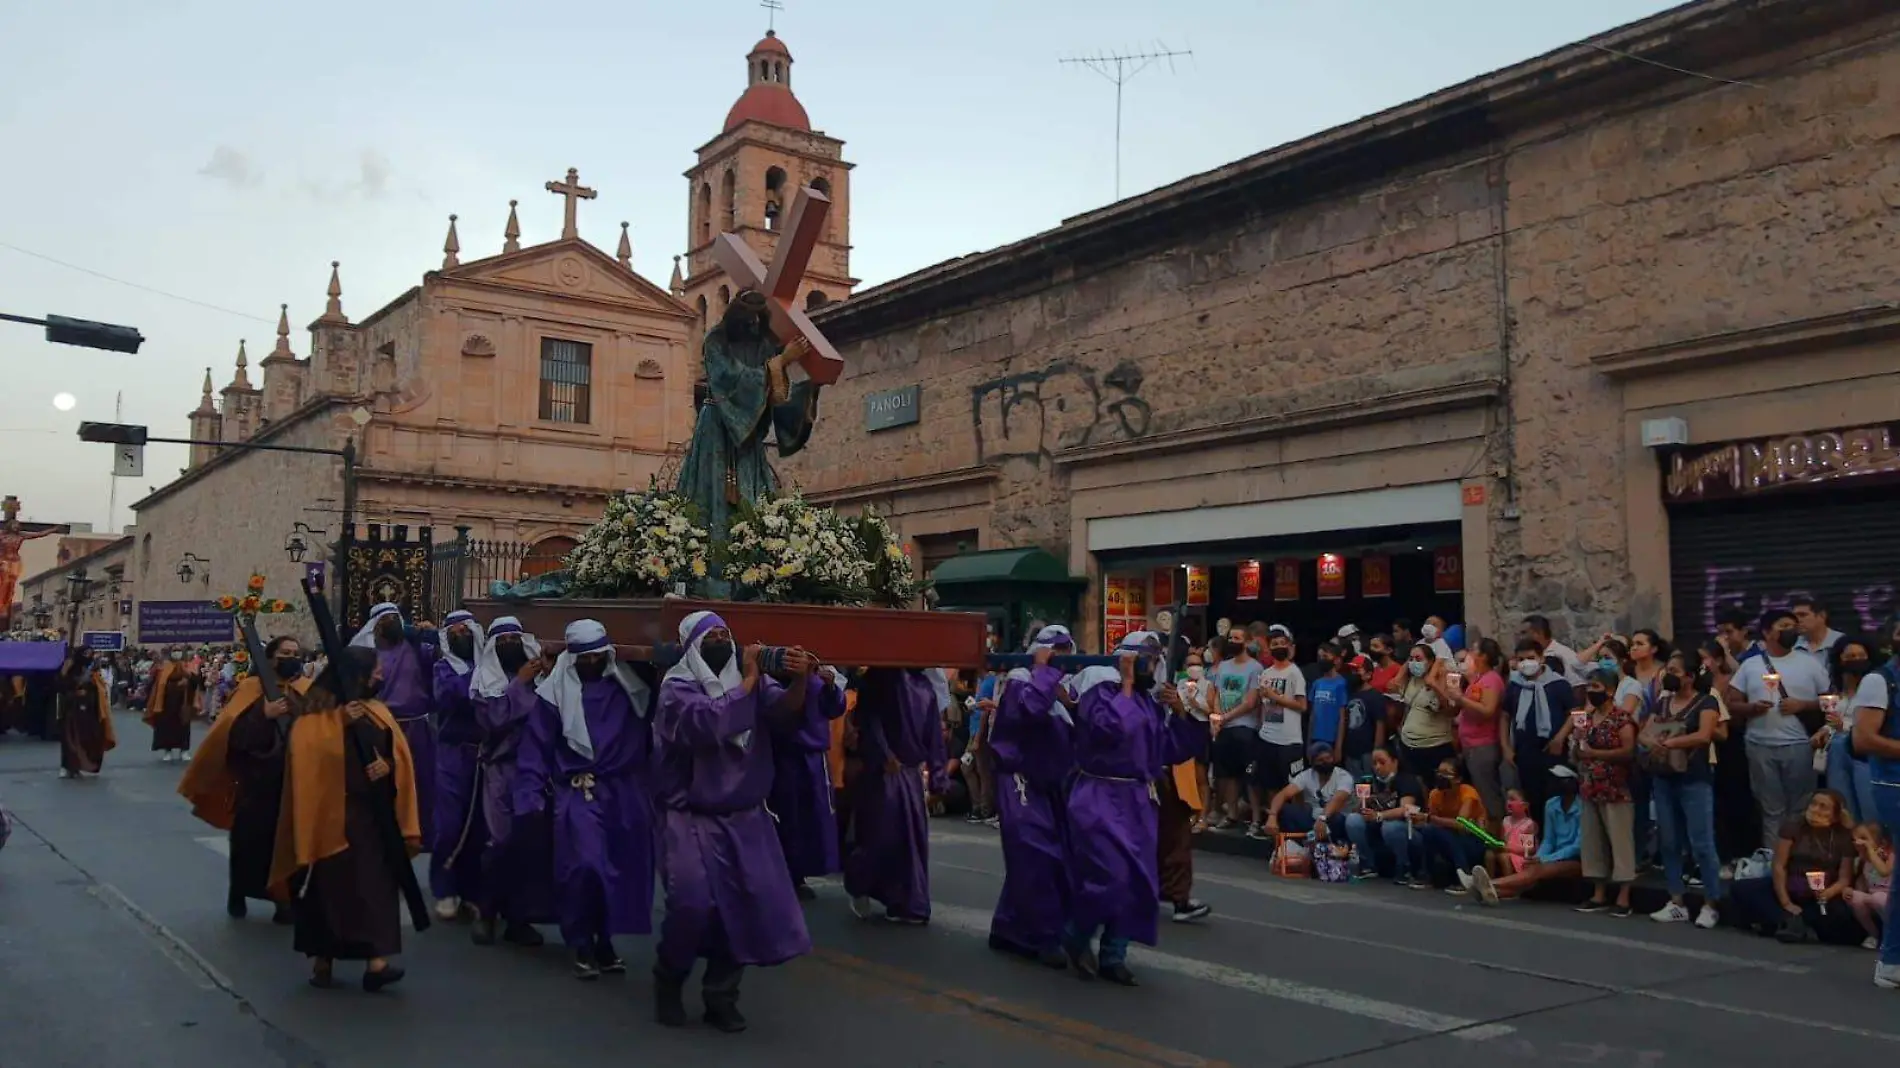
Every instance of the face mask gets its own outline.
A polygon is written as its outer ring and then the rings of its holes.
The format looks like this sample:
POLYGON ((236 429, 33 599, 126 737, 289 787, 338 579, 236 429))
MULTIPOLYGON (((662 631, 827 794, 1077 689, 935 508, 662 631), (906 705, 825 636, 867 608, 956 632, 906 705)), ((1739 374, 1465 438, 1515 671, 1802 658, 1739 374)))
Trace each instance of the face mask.
POLYGON ((1530 806, 1527 801, 1511 800, 1506 803, 1507 813, 1513 817, 1522 818, 1528 815, 1530 806))
POLYGON ((1786 649, 1792 649, 1798 640, 1797 631, 1793 628, 1778 629, 1775 633, 1776 641, 1779 647, 1786 649))
POLYGON ((378 623, 375 632, 376 637, 386 644, 395 642, 402 637, 402 624, 393 617, 378 623))
POLYGON ((183 653, 180 651, 173 651, 169 654, 171 661, 182 661, 183 657, 183 653))
POLYGON ((451 651, 459 658, 466 661, 472 658, 474 652, 472 635, 459 635, 451 634, 448 639, 448 644, 451 651))
POLYGON ((1520 675, 1528 679, 1536 677, 1544 669, 1541 661, 1533 659, 1527 659, 1519 662, 1518 668, 1520 675))
POLYGON ((1186 669, 1186 674, 1189 679, 1198 681, 1204 678, 1204 667, 1201 665, 1189 665, 1186 669))
POLYGON ((496 653, 497 659, 505 674, 511 678, 517 675, 527 662, 528 656, 522 645, 511 643, 497 646, 496 653))
POLYGON ((1395 774, 1375 774, 1375 780, 1382 785, 1388 785, 1395 779, 1395 774))
POLYGON ((732 643, 720 641, 702 641, 700 648, 701 656, 715 675, 723 671, 732 658, 734 650, 732 643))
POLYGON ((1137 672, 1134 677, 1135 688, 1137 692, 1147 692, 1154 690, 1155 677, 1152 672, 1137 672))
POLYGON ((1456 776, 1441 774, 1436 777, 1436 784, 1442 789, 1451 789, 1457 784, 1456 776))
POLYGON ((285 656, 275 659, 275 672, 280 679, 288 680, 301 676, 304 662, 300 656, 285 656))
POLYGON ((1249 643, 1247 646, 1248 655, 1258 659, 1262 652, 1262 647, 1257 643, 1249 643))
POLYGON ((1844 674, 1864 675, 1867 670, 1868 660, 1860 658, 1841 659, 1838 663, 1841 670, 1844 674))
POLYGON ((1290 659, 1291 655, 1291 649, 1284 647, 1277 647, 1271 650, 1271 656, 1277 662, 1283 663, 1290 659))
POLYGON ((576 671, 580 679, 586 682, 597 681, 603 677, 606 669, 606 661, 604 657, 598 658, 578 658, 575 663, 576 671))
POLYGON ((1312 766, 1318 777, 1323 781, 1331 776, 1335 768, 1335 764, 1315 761, 1312 766))
POLYGON ((1436 625, 1427 623, 1423 625, 1420 631, 1421 637, 1428 642, 1436 640, 1439 636, 1439 629, 1436 625))
POLYGON ((1407 668, 1411 676, 1416 678, 1424 676, 1427 670, 1427 666, 1425 662, 1416 660, 1409 660, 1407 663, 1407 668))
POLYGON ((1619 671, 1619 662, 1612 657, 1603 657, 1598 662, 1598 667, 1604 670, 1611 671, 1619 671))
POLYGON ((1605 691, 1586 691, 1586 698, 1590 704, 1600 706, 1608 702, 1610 695, 1605 691))
POLYGON ((1224 656, 1230 658, 1236 657, 1242 652, 1242 647, 1240 643, 1229 640, 1222 643, 1220 647, 1224 656))

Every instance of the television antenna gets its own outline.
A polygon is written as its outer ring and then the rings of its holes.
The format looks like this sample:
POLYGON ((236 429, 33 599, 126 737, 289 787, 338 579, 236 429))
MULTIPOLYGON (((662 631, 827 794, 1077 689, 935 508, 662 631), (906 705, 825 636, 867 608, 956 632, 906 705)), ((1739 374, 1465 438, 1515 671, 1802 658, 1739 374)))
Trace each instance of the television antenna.
MULTIPOLYGON (((1145 52, 1115 53, 1097 53, 1060 59, 1063 65, 1080 65, 1096 72, 1112 83, 1115 89, 1115 200, 1121 199, 1121 136, 1124 86, 1142 71, 1159 61, 1166 60, 1172 73, 1174 58, 1192 56, 1191 50, 1171 50, 1159 42, 1154 50, 1145 52)), ((778 0, 765 0, 774 4, 778 0)))

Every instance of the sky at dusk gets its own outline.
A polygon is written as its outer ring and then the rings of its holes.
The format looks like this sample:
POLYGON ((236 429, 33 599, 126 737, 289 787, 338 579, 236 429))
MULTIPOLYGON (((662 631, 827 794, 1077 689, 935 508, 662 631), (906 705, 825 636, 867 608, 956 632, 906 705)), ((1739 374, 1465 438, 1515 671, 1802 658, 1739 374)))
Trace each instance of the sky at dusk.
MULTIPOLYGON (((359 321, 439 267, 448 214, 457 213, 463 261, 499 253, 509 198, 519 198, 524 246, 558 237, 562 201, 541 188, 573 166, 600 197, 579 207, 582 235, 611 253, 621 219, 632 223, 636 270, 663 287, 686 239, 687 169, 745 85, 744 56, 767 25, 756 0, 565 0, 561 3, 331 0, 294 6, 225 0, 65 0, 0 6, 0 306, 0 313, 57 314, 137 325, 149 340, 136 357, 45 344, 37 328, 0 322, 0 492, 19 495, 25 519, 119 526, 133 521, 127 505, 177 473, 184 447, 150 447, 144 480, 122 480, 108 519, 110 448, 76 441, 79 420, 112 420, 121 394, 124 420, 183 437, 208 364, 222 388, 242 337, 255 364, 272 346, 279 303, 289 302, 293 348, 308 355, 307 324, 321 313, 331 260, 341 260, 345 311, 359 321), (63 413, 51 401, 64 391, 78 403, 63 413)), ((1122 195, 1134 195, 1672 7, 1656 0, 1432 0, 1203 0, 1175 5, 1129 0, 968 0, 955 6, 868 0, 787 0, 776 27, 795 57, 792 85, 818 129, 843 140, 852 163, 852 270, 870 286, 949 258, 1007 243, 1114 200, 1113 85, 1063 57, 1167 47, 1193 54, 1143 71, 1125 89, 1122 195)))

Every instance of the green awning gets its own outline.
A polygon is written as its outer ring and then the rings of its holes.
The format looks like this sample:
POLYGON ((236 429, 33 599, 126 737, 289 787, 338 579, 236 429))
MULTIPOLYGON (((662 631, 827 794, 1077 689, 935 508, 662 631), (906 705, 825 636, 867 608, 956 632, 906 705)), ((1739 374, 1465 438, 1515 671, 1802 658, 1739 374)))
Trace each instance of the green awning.
POLYGON ((983 551, 951 557, 936 566, 931 579, 937 587, 983 583, 1035 583, 1075 585, 1087 580, 1072 578, 1064 565, 1041 547, 983 551))

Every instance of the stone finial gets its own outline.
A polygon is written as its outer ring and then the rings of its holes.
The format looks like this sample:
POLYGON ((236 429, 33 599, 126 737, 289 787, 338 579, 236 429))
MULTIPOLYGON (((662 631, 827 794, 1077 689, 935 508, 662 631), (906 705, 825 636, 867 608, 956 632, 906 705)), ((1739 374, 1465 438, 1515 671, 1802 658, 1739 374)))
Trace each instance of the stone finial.
POLYGON ((504 254, 514 253, 520 251, 520 239, 521 231, 516 212, 517 200, 511 199, 509 203, 509 213, 507 222, 504 232, 504 254))
POLYGON ((616 257, 621 266, 632 271, 632 249, 628 221, 621 221, 621 232, 616 257))
POLYGON ((451 214, 449 218, 449 227, 443 250, 444 254, 442 269, 446 270, 458 266, 459 262, 458 254, 460 250, 456 224, 457 215, 451 214))
POLYGON ((202 385, 201 401, 194 415, 215 415, 217 411, 213 398, 213 386, 212 368, 207 365, 202 385))
POLYGON ((325 310, 319 321, 329 323, 347 323, 348 320, 343 311, 340 298, 342 293, 339 273, 340 261, 332 261, 332 273, 327 290, 327 301, 325 310))
POLYGON ((235 373, 229 389, 238 390, 247 390, 251 388, 247 373, 248 361, 246 349, 246 341, 241 339, 235 362, 235 373))
POLYGON ((287 312, 287 304, 281 304, 280 309, 280 318, 277 327, 275 347, 265 360, 284 359, 294 360, 295 356, 290 345, 290 328, 287 312))
POLYGON ((685 290, 683 277, 680 265, 681 256, 673 255, 673 269, 669 285, 670 291, 676 296, 682 296, 685 290))

